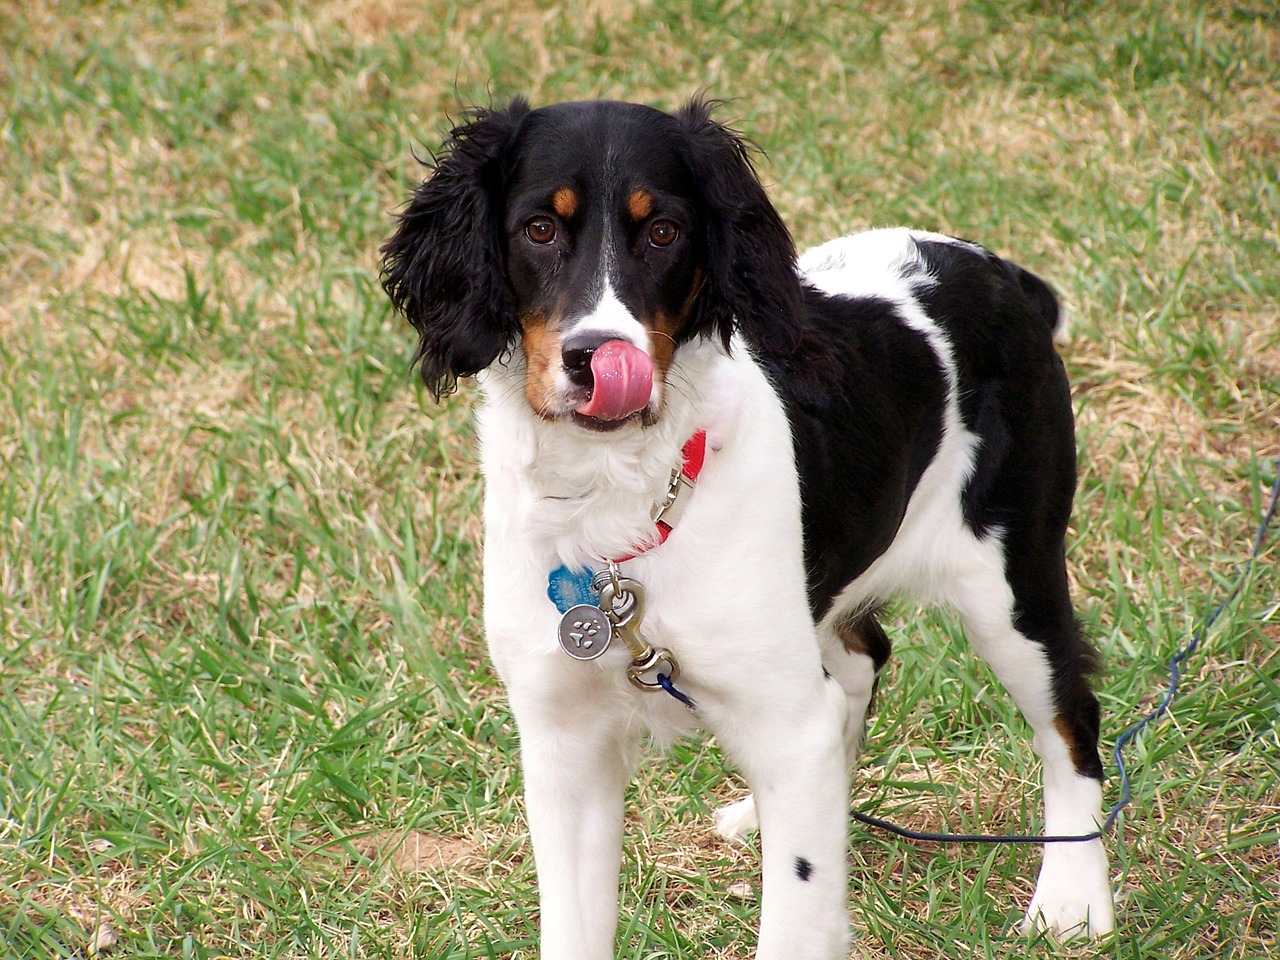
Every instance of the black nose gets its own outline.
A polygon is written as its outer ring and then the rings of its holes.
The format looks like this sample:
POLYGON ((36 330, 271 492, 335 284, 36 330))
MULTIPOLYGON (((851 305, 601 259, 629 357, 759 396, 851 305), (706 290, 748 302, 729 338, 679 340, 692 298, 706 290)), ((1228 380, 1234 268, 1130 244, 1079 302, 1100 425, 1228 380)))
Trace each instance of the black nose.
POLYGON ((597 332, 586 332, 569 336, 562 344, 562 364, 571 381, 576 385, 589 388, 593 386, 594 382, 590 364, 592 356, 599 347, 614 337, 597 332))

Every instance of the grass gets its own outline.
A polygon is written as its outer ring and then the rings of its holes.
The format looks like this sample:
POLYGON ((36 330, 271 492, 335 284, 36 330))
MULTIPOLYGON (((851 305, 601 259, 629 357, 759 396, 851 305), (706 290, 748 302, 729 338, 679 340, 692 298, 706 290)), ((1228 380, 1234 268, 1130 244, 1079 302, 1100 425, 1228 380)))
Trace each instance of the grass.
MULTIPOLYGON (((1108 664, 1098 683, 1108 742, 1155 701, 1170 657, 1238 573, 1280 453, 1280 93, 1280 20, 1266 3, 879 3, 838 10, 810 2, 590 3, 192 0, 173 4, 0 2, 0 766, 0 957, 535 957, 536 902, 510 715, 484 659, 478 595, 478 490, 469 390, 437 407, 414 381, 409 332, 392 317, 377 282, 377 250, 395 208, 421 173, 410 154, 436 145, 459 103, 524 92, 537 101, 613 95, 672 107, 698 89, 735 100, 722 112, 763 144, 770 191, 803 245, 855 228, 905 222, 980 239, 1054 280, 1072 309, 1074 338, 1064 349, 1078 395, 1081 489, 1070 546, 1078 603, 1108 664)), ((926 848, 851 829, 851 902, 860 957, 1259 957, 1275 950, 1280 896, 1280 592, 1274 536, 1241 595, 1192 659, 1175 709, 1129 750, 1136 796, 1110 846, 1119 898, 1119 935, 1092 947, 1029 946, 1013 929, 1039 864, 1035 849, 926 848)), ((924 828, 1039 829, 1036 764, 1006 744, 1025 729, 986 670, 960 651, 957 670, 935 670, 939 645, 964 643, 948 621, 902 609, 893 630, 897 651, 853 798, 864 809, 924 828)), ((630 804, 618 954, 635 958, 749 957, 759 908, 756 854, 717 841, 708 812, 743 789, 710 742, 693 741, 643 765, 630 804)))

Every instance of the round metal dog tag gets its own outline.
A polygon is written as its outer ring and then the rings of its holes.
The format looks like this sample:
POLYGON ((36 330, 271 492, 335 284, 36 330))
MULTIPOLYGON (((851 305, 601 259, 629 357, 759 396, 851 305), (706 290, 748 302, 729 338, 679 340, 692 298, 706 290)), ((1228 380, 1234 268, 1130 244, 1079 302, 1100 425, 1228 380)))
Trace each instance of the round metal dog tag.
POLYGON ((580 604, 571 607, 564 613, 559 623, 558 638, 561 647, 569 656, 582 661, 592 660, 600 656, 607 650, 612 637, 613 629, 608 619, 599 607, 589 604, 580 604))

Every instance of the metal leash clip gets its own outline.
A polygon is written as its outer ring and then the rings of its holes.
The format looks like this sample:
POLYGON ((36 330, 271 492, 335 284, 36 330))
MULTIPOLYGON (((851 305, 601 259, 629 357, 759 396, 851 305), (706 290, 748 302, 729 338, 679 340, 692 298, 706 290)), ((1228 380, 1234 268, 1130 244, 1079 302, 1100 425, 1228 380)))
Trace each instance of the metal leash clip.
POLYGON ((622 638, 633 658, 627 672, 630 682, 639 689, 650 692, 664 689, 660 676, 669 683, 678 676, 679 668, 674 655, 666 648, 656 648, 643 639, 639 632, 645 611, 645 589, 639 582, 631 578, 621 576, 616 563, 611 562, 606 569, 597 574, 591 585, 598 592, 600 609, 611 626, 613 635, 622 638))
POLYGON ((679 666, 673 654, 667 649, 650 647, 649 656, 643 659, 636 659, 629 666, 627 672, 629 681, 638 688, 647 691, 665 690, 662 679, 671 684, 679 677, 679 666))

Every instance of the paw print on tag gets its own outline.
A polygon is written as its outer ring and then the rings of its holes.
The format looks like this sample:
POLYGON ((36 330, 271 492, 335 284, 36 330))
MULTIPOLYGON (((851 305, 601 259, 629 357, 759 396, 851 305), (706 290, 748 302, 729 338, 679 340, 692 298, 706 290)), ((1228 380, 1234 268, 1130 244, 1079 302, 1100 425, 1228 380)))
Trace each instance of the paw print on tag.
POLYGON ((608 647, 612 636, 612 626, 600 608, 590 604, 580 604, 569 608, 561 618, 558 630, 558 640, 565 653, 577 660, 591 660, 603 654, 608 647))
POLYGON ((570 639, 581 649, 590 650, 594 644, 594 639, 600 632, 599 624, 590 618, 586 620, 575 620, 572 625, 572 629, 569 634, 570 639))

